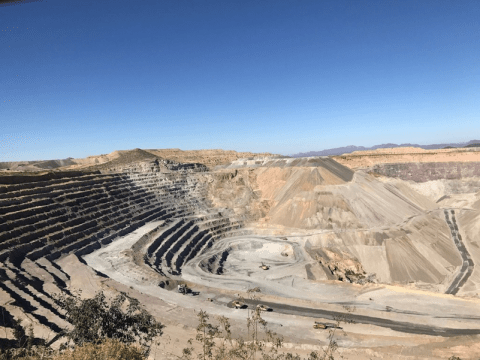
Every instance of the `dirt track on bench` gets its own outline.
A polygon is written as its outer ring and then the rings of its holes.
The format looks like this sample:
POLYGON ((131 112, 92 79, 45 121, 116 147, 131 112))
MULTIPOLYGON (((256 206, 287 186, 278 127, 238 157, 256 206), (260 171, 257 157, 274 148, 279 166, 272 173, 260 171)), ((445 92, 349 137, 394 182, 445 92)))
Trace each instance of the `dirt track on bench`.
POLYGON ((474 264, 472 259, 462 240, 456 221, 454 210, 450 210, 451 218, 450 222, 449 211, 447 210, 444 211, 446 221, 450 228, 452 238, 461 256, 463 261, 462 266, 459 272, 448 288, 445 293, 455 295, 459 290, 466 282, 473 272, 474 268, 474 264))

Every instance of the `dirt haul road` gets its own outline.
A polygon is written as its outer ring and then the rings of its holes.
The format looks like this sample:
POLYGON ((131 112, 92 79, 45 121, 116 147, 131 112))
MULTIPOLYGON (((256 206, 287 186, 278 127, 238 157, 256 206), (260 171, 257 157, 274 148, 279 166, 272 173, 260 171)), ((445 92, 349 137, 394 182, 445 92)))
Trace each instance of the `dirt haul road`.
MULTIPOLYGON (((242 300, 249 308, 254 309, 257 305, 262 304, 272 309, 273 311, 285 314, 324 319, 344 321, 352 321, 358 323, 366 324, 389 328, 396 331, 412 334, 416 334, 447 337, 480 334, 480 329, 464 329, 444 328, 419 324, 403 322, 376 317, 365 316, 347 312, 340 312, 318 309, 295 306, 285 304, 261 301, 262 300, 251 300, 242 300)), ((234 307, 231 302, 227 305, 232 308, 234 307)))
POLYGON ((472 259, 462 240, 456 221, 454 209, 450 210, 451 214, 451 222, 449 216, 449 211, 444 209, 445 218, 447 223, 450 228, 452 238, 462 258, 463 262, 462 266, 452 283, 447 290, 445 294, 450 294, 455 295, 459 290, 466 282, 470 276, 473 272, 474 268, 474 264, 472 259))

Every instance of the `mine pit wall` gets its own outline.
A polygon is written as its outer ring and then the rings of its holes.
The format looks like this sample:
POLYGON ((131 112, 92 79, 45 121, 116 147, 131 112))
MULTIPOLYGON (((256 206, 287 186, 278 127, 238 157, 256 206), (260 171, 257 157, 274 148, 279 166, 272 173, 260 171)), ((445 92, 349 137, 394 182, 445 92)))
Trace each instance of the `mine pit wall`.
POLYGON ((181 189, 181 181, 172 181, 163 186, 163 194, 157 194, 154 188, 143 188, 124 174, 92 174, 65 178, 59 181, 22 184, 25 189, 20 189, 18 185, 1 187, 0 204, 3 213, 0 225, 0 260, 5 260, 7 256, 13 264, 19 264, 26 255, 34 260, 45 255, 52 260, 69 253, 77 251, 84 254, 134 230, 148 221, 160 218, 191 214, 191 200, 181 189))
POLYGON ((451 180, 478 177, 480 177, 480 162, 443 162, 415 163, 402 163, 380 164, 376 165, 369 169, 371 173, 380 175, 390 177, 417 182, 425 182, 435 180, 443 180, 441 179, 451 180))
MULTIPOLYGON (((61 317, 51 305, 53 301, 49 292, 44 290, 44 281, 34 269, 43 268, 61 292, 65 289, 65 280, 53 274, 60 271, 55 261, 71 253, 81 257, 135 230, 151 221, 164 220, 165 226, 178 221, 188 223, 189 227, 181 227, 173 235, 170 246, 165 246, 162 254, 146 254, 155 259, 159 257, 178 274, 183 264, 221 238, 243 232, 243 220, 235 218, 231 210, 214 208, 208 198, 212 176, 205 167, 197 164, 187 164, 150 162, 129 167, 120 172, 59 172, 28 176, 0 176, 0 290, 2 297, 13 299, 19 307, 39 324, 56 331, 65 326, 61 317)), ((140 240, 160 245, 155 239, 164 231, 156 229, 140 240)))
POLYGON ((8 260, 13 264, 19 266, 25 257, 35 260, 42 257, 54 260, 73 251, 79 255, 84 255, 112 241, 116 238, 128 234, 149 221, 191 216, 199 216, 203 223, 205 229, 211 230, 213 235, 219 236, 219 228, 228 216, 228 209, 221 214, 217 211, 212 212, 208 200, 208 182, 203 178, 194 176, 206 169, 201 167, 173 164, 164 173, 158 163, 151 163, 125 169, 123 173, 57 173, 44 176, 18 177, 7 177, 0 180, 0 211, 2 215, 0 222, 0 261, 8 260))

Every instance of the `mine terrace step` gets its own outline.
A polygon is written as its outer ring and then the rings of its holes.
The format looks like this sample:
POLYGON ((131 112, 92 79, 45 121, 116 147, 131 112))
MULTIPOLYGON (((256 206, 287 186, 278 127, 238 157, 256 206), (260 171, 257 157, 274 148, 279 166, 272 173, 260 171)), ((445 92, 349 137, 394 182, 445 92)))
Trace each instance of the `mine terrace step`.
POLYGON ((29 189, 43 187, 47 186, 60 184, 69 183, 73 181, 87 181, 92 179, 101 178, 111 178, 115 176, 109 175, 93 174, 91 175, 86 175, 74 177, 66 177, 41 181, 29 182, 21 183, 23 184, 0 185, 0 193, 5 193, 14 191, 18 191, 24 189, 29 189))

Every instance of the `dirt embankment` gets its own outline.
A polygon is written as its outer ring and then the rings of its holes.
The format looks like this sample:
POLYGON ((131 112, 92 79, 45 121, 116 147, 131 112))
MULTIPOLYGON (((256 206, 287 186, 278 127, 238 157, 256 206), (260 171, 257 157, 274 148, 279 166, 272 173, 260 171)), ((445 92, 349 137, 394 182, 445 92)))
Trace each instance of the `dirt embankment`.
POLYGON ((433 163, 456 162, 480 162, 480 148, 462 148, 448 149, 428 150, 410 147, 408 148, 401 148, 379 149, 371 151, 358 151, 351 153, 332 157, 339 163, 352 169, 367 168, 378 164, 417 163, 423 163, 428 162, 433 163))

